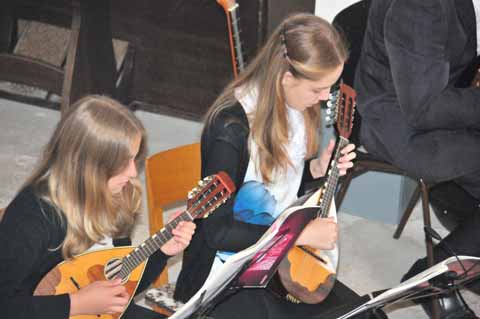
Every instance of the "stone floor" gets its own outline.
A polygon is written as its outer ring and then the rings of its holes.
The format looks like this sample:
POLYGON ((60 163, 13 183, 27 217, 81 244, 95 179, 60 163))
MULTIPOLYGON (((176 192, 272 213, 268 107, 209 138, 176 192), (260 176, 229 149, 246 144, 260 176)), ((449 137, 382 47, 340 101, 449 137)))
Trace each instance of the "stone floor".
MULTIPOLYGON (((414 260, 424 254, 420 207, 417 206, 401 238, 397 240, 392 238, 395 226, 372 221, 343 212, 338 215, 341 232, 340 243, 340 261, 339 278, 360 294, 396 286, 402 275, 414 260)), ((0 99, 0 125, 2 133, 0 135, 0 207, 6 206, 36 163, 42 147, 46 142, 59 118, 59 112, 0 99)), ((180 145, 198 141, 202 123, 193 122, 146 112, 138 111, 135 113, 145 124, 149 137, 150 154, 180 145)), ((427 318, 420 307, 402 304, 388 309, 389 318, 427 318)), ((145 212, 134 232, 134 243, 139 243, 148 236, 148 228, 147 213, 145 212)), ((480 301, 478 297, 465 291, 466 298, 476 313, 480 315, 480 301)), ((170 267, 172 281, 179 268, 179 259, 177 258, 170 267)), ((446 232, 435 219, 432 225, 444 236, 446 232)))

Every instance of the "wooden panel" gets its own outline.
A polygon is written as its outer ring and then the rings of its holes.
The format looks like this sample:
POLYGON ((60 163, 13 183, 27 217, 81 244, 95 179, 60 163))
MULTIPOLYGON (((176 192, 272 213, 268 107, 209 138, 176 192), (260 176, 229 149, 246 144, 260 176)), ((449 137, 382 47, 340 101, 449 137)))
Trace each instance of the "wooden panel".
MULTIPOLYGON (((111 27, 113 37, 128 41, 135 49, 135 61, 130 91, 121 95, 126 97, 125 103, 131 102, 145 110, 170 114, 189 118, 200 119, 226 83, 233 77, 228 42, 226 19, 223 9, 215 0, 95 0, 101 4, 108 3, 111 9, 111 27)), ((303 11, 314 12, 314 0, 237 0, 239 5, 241 36, 247 62, 255 53, 265 37, 285 15, 294 11, 303 11)), ((18 17, 29 18, 70 28, 72 16, 72 0, 16 0, 18 17)))

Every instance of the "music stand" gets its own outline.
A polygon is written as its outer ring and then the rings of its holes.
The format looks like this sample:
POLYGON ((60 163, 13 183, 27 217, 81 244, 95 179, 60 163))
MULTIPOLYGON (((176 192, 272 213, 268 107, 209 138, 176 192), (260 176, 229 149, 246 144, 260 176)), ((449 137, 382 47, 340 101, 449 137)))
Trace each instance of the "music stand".
POLYGON ((337 318, 340 319, 346 319, 368 310, 374 310, 399 302, 434 296, 440 296, 448 293, 456 289, 460 289, 469 283, 480 278, 480 258, 469 256, 453 256, 433 266, 395 287, 381 292, 376 296, 353 310, 337 318))

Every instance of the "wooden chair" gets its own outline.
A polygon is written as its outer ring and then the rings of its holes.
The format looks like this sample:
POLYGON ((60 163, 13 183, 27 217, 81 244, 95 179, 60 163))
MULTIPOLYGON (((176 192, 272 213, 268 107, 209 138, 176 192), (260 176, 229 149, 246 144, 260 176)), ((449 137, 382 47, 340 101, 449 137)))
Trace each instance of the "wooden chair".
MULTIPOLYGON (((62 97, 60 108, 63 114, 76 100, 88 94, 105 94, 121 100, 127 104, 125 93, 131 75, 133 56, 133 49, 129 49, 120 69, 116 70, 110 23, 110 5, 108 1, 83 0, 71 0, 66 2, 71 12, 64 12, 52 4, 28 0, 7 0, 0 11, 0 80, 28 85, 39 88, 62 97), (17 42, 17 23, 20 18, 38 21, 49 24, 70 26, 70 39, 63 67, 25 56, 14 54, 14 48, 17 42), (121 81, 119 81, 119 72, 124 72, 121 81)), ((59 108, 58 103, 38 98, 0 91, 1 97, 50 108, 59 108)))
MULTIPOLYGON (((152 235, 162 228, 164 224, 163 214, 166 207, 186 201, 188 192, 196 185, 201 176, 200 167, 201 162, 200 157, 200 143, 195 143, 182 146, 157 153, 151 156, 146 159, 145 170, 146 188, 149 213, 150 234, 152 235)), ((153 285, 158 287, 168 282, 168 274, 166 269, 153 285)))
POLYGON ((5 208, 0 208, 0 222, 2 220, 4 212, 5 212, 5 208))
MULTIPOLYGON (((429 205, 429 189, 431 185, 423 181, 423 179, 412 176, 405 171, 391 164, 375 158, 367 153, 357 150, 357 156, 353 168, 349 170, 340 183, 337 192, 335 200, 338 210, 341 205, 348 189, 353 178, 357 177, 369 172, 380 172, 409 177, 413 179, 418 184, 412 194, 398 225, 393 235, 394 239, 399 239, 414 208, 421 196, 422 200, 422 210, 424 226, 431 227, 431 221, 429 205)), ((433 266, 434 262, 432 237, 425 236, 426 253, 429 266, 433 266)))

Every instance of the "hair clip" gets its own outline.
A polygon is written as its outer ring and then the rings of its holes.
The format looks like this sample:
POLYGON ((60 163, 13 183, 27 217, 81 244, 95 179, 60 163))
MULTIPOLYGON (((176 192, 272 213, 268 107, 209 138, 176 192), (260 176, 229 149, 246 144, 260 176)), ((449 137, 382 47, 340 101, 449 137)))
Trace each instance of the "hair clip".
POLYGON ((284 58, 289 59, 287 48, 286 33, 285 29, 286 29, 285 25, 284 25, 281 32, 280 37, 282 47, 283 51, 284 58))

